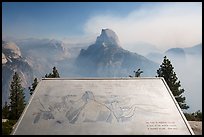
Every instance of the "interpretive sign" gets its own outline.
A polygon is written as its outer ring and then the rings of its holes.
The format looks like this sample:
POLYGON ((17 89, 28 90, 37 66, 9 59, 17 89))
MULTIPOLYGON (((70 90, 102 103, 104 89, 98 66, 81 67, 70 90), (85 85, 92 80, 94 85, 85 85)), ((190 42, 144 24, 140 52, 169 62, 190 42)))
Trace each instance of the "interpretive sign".
POLYGON ((36 89, 12 133, 13 134, 75 134, 90 134, 94 135, 109 134, 138 134, 145 135, 152 134, 156 135, 163 134, 169 134, 167 135, 176 134, 189 135, 194 134, 163 78, 103 78, 63 79, 57 78, 55 79, 42 79, 39 83, 36 89))

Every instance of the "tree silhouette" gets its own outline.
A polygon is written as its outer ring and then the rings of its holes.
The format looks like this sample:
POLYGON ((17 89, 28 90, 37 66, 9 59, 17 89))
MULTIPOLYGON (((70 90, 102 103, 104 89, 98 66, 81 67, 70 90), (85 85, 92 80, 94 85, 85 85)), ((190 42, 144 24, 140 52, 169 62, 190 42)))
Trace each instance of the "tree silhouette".
POLYGON ((6 101, 5 104, 3 108, 2 109, 2 118, 7 119, 9 118, 9 107, 6 101))
POLYGON ((53 69, 52 73, 47 74, 46 73, 45 78, 59 78, 60 76, 57 69, 55 68, 57 67, 53 67, 53 69))
MULTIPOLYGON (((140 67, 137 71, 133 71, 135 74, 134 78, 135 77, 140 77, 141 73, 143 73, 143 72, 141 69, 140 71, 140 67)), ((130 75, 129 75, 129 77, 134 77, 130 75)))
POLYGON ((10 102, 10 106, 9 119, 14 120, 18 120, 18 119, 23 111, 25 107, 26 103, 25 102, 25 96, 23 90, 24 90, 21 84, 21 79, 18 74, 18 73, 15 72, 13 78, 13 79, 10 86, 10 98, 9 96, 10 102))
POLYGON ((38 83, 37 78, 35 78, 33 83, 32 86, 33 87, 29 87, 30 93, 30 95, 32 95, 34 90, 35 90, 36 87, 38 83))
POLYGON ((190 106, 186 105, 185 100, 186 98, 182 96, 182 93, 184 93, 184 89, 180 88, 181 86, 181 84, 176 75, 176 74, 173 69, 174 69, 174 68, 171 63, 169 59, 168 60, 166 56, 165 56, 163 61, 161 65, 160 64, 160 68, 157 71, 158 77, 163 77, 168 85, 173 94, 181 109, 188 109, 189 107, 190 106))

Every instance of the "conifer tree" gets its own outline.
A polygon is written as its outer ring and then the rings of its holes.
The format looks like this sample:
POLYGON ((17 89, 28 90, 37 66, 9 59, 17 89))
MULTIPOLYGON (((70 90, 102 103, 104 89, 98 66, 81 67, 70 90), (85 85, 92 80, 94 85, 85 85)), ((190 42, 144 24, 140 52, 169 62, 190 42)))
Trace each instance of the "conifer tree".
POLYGON ((55 68, 57 67, 53 67, 53 69, 52 73, 47 74, 46 73, 45 78, 59 78, 60 77, 57 69, 55 68))
POLYGON ((135 73, 135 77, 140 77, 141 73, 143 73, 143 70, 142 72, 139 68, 137 71, 132 71, 135 73))
POLYGON ((34 90, 35 90, 36 87, 38 83, 37 78, 35 78, 33 83, 32 86, 33 87, 29 87, 30 93, 30 95, 32 95, 34 90))
MULTIPOLYGON (((137 71, 133 71, 135 74, 134 78, 135 77, 140 77, 141 73, 143 73, 142 69, 141 71, 140 69, 140 67, 137 71)), ((129 75, 129 77, 134 77, 131 75, 129 75)))
POLYGON ((188 109, 189 107, 185 102, 186 98, 182 96, 182 93, 184 93, 184 89, 181 88, 181 84, 177 77, 175 71, 174 73, 174 68, 171 63, 169 59, 168 60, 166 56, 165 56, 163 61, 161 65, 160 64, 160 68, 157 71, 158 77, 163 77, 168 85, 173 94, 181 109, 188 109))
POLYGON ((9 107, 6 101, 5 104, 2 109, 2 118, 7 119, 9 118, 9 107))
POLYGON ((60 77, 58 72, 55 66, 53 69, 53 75, 51 75, 55 78, 59 78, 60 77))
POLYGON ((9 100, 10 98, 10 103, 9 108, 10 106, 9 119, 12 120, 18 120, 18 119, 23 111, 25 107, 26 103, 25 102, 25 96, 23 90, 24 90, 21 84, 21 79, 18 74, 18 73, 15 72, 13 76, 13 79, 10 86, 10 95, 9 100))

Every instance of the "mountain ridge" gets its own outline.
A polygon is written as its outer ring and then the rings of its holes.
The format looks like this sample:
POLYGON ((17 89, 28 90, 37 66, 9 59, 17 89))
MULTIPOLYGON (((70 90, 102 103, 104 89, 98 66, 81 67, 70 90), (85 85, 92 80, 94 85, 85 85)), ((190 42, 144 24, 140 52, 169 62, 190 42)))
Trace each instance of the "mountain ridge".
MULTIPOLYGON (((2 80, 2 104, 3 104, 6 102, 4 101, 9 102, 9 100, 8 100, 10 92, 9 93, 10 84, 12 77, 15 72, 17 72, 21 78, 22 82, 21 83, 24 88, 27 89, 33 79, 33 71, 30 65, 27 60, 23 57, 22 58, 21 52, 19 48, 15 43, 11 42, 2 41, 2 80)), ((28 102, 29 95, 28 90, 25 90, 26 102, 27 100, 28 102)))
POLYGON ((76 60, 77 69, 78 68, 82 67, 83 69, 78 72, 82 75, 88 76, 85 74, 92 74, 92 76, 127 76, 136 69, 140 68, 141 69, 145 72, 147 76, 154 75, 153 73, 156 73, 156 66, 158 66, 159 65, 153 62, 154 61, 149 60, 143 56, 136 53, 133 53, 129 51, 124 49, 119 45, 119 41, 117 36, 113 31, 108 29, 108 32, 111 32, 112 35, 109 37, 104 37, 104 34, 106 30, 103 29, 100 36, 98 36, 96 42, 88 47, 86 50, 84 49, 81 50, 79 55, 76 60), (149 67, 155 69, 155 72, 149 71, 149 67))

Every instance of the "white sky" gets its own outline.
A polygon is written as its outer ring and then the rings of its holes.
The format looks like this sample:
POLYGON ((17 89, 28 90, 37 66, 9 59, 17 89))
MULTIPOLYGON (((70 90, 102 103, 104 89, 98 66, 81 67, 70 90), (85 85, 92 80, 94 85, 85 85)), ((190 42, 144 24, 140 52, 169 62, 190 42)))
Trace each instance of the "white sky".
POLYGON ((122 47, 126 49, 128 45, 132 45, 136 42, 141 41, 155 45, 158 48, 162 50, 166 50, 173 47, 190 47, 200 43, 202 43, 202 3, 166 3, 166 2, 159 5, 142 7, 134 11, 123 17, 109 14, 102 14, 93 16, 88 19, 84 26, 84 30, 87 35, 99 35, 102 28, 109 28, 116 32, 119 38, 122 47))

